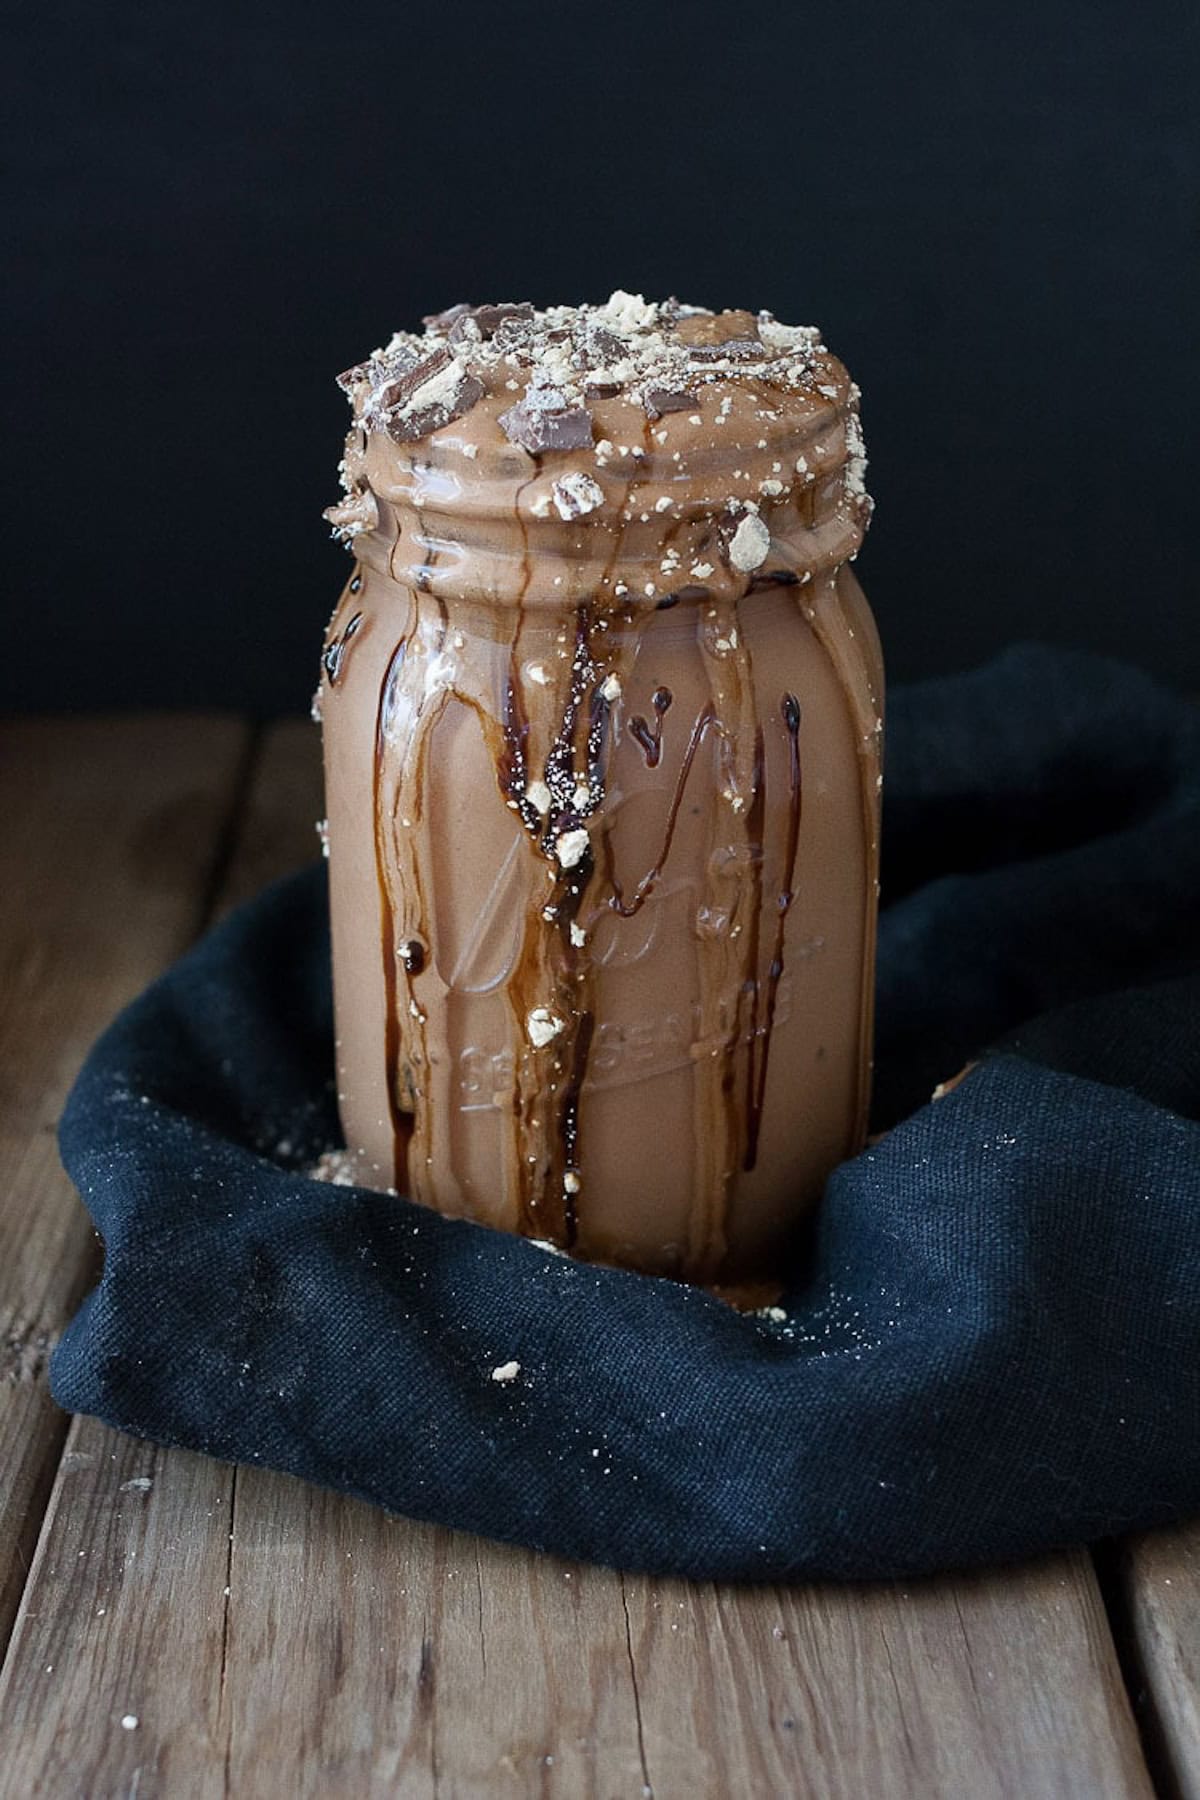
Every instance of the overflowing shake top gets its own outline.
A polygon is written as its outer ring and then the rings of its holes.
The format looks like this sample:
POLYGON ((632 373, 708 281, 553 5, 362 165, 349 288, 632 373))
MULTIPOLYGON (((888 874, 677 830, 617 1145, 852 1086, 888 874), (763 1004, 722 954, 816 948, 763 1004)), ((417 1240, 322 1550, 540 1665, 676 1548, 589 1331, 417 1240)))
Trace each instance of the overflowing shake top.
POLYGON ((619 290, 602 306, 459 305, 425 319, 423 333, 402 332, 337 378, 352 402, 355 420, 341 467, 344 499, 326 512, 337 536, 363 554, 355 540, 381 530, 394 539, 402 528, 397 509, 415 509, 423 518, 417 544, 435 553, 407 570, 410 576, 449 565, 470 581, 471 548, 484 551, 484 520, 529 526, 540 519, 569 528, 555 550, 592 586, 661 603, 666 592, 681 598, 689 586, 738 592, 768 576, 791 579, 854 554, 870 513, 856 386, 812 326, 783 326, 768 312, 711 311, 672 300, 657 304, 619 290), (611 536, 607 549, 597 545, 597 525, 611 536), (801 542, 817 528, 821 541, 801 542))

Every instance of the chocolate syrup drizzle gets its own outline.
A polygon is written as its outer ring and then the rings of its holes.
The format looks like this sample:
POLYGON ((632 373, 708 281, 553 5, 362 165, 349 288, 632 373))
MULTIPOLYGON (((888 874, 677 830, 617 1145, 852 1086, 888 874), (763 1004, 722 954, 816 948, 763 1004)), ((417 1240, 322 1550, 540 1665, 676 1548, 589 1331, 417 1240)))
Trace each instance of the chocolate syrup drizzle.
MULTIPOLYGON (((620 876, 603 800, 617 728, 606 680, 614 659, 598 660, 596 640, 601 613, 596 602, 576 607, 569 676, 539 778, 532 761, 532 731, 521 684, 518 617, 493 709, 460 670, 433 685, 428 671, 445 649, 448 629, 444 604, 421 626, 425 599, 389 659, 377 699, 374 784, 375 840, 386 1000, 385 1050, 388 1102, 395 1149, 395 1185, 420 1190, 409 1152, 415 1136, 428 1148, 428 1100, 421 1031, 424 1021, 412 987, 429 962, 429 945, 408 926, 418 917, 428 939, 419 872, 398 869, 398 810, 422 816, 428 731, 451 697, 473 710, 491 750, 499 791, 552 880, 523 923, 523 944, 509 987, 519 1044, 513 1099, 522 1228, 576 1247, 586 1168, 579 1113, 596 1029, 593 962, 579 919, 586 898, 589 928, 606 911, 632 919, 650 899, 670 859, 680 814, 701 747, 711 734, 719 741, 718 769, 740 814, 743 848, 724 894, 745 932, 739 998, 731 1018, 721 1013, 716 987, 702 1003, 723 1034, 717 1078, 729 1124, 729 1157, 707 1170, 707 1218, 687 1259, 690 1278, 711 1278, 723 1255, 723 1217, 737 1171, 756 1167, 803 817, 800 701, 789 690, 777 709, 787 744, 788 798, 769 962, 761 980, 768 760, 764 730, 755 715, 747 651, 727 666, 710 660, 714 697, 701 706, 685 741, 670 792, 660 848, 631 889, 620 876), (560 1030, 546 1043, 527 1041, 524 1007, 533 1002, 553 1007, 560 1030), (586 829, 597 814, 599 869, 591 840, 572 864, 558 855, 563 835, 586 829), (393 732, 402 687, 407 709, 402 728, 393 732)), ((652 724, 639 713, 624 722, 649 770, 662 766, 673 694, 661 685, 651 695, 652 724)), ((343 645, 360 627, 357 613, 334 644, 343 645)))
MULTIPOLYGON (((541 805, 534 805, 531 730, 522 691, 516 627, 500 700, 495 766, 499 790, 553 877, 539 919, 556 943, 561 1031, 550 1043, 521 1047, 526 1078, 517 1078, 513 1107, 522 1139, 536 1142, 541 1103, 551 1093, 559 1156, 549 1157, 545 1143, 517 1160, 524 1180, 524 1223, 541 1232, 553 1229, 569 1249, 579 1241, 578 1197, 583 1171, 579 1109, 596 1027, 590 959, 580 942, 579 914, 597 871, 592 843, 570 864, 561 863, 560 841, 601 812, 613 734, 612 704, 594 650, 597 608, 579 604, 574 615, 574 645, 560 721, 543 762, 541 805), (555 1225, 541 1208, 556 1194, 561 1213, 555 1225)), ((779 987, 784 967, 784 930, 792 901, 802 816, 801 705, 793 693, 784 693, 779 711, 788 743, 790 790, 783 856, 783 885, 775 903, 775 931, 765 984, 759 977, 766 819, 766 759, 763 727, 756 725, 745 809, 747 947, 739 1000, 723 1048, 721 1087, 742 1140, 741 1169, 756 1165, 779 987), (744 1107, 732 1106, 737 1057, 746 1048, 744 1107)), ((396 770, 386 774, 399 749, 391 742, 401 683, 414 646, 406 636, 390 655, 378 698, 374 760, 374 817, 385 988, 385 1057, 398 1189, 406 1185, 408 1149, 425 1096, 421 1074, 404 1058, 399 971, 408 977, 408 1016, 422 1021, 411 984, 426 968, 426 944, 409 931, 401 939, 396 882, 396 770)), ((591 902, 631 919, 648 903, 669 860, 685 795, 704 739, 715 733, 729 752, 730 728, 707 701, 694 720, 671 789, 660 849, 629 892, 616 869, 611 830, 602 816, 603 890, 591 902)), ((634 714, 627 727, 649 769, 660 767, 673 695, 660 685, 652 694, 653 724, 634 714)), ((487 723, 480 700, 453 683, 442 691, 434 715, 452 694, 487 723)), ((429 651, 446 644, 446 615, 440 608, 429 651)), ((413 736, 429 701, 427 690, 408 734, 408 754, 418 755, 413 736)), ((358 614, 333 643, 342 646, 357 629, 363 614, 358 614)), ((728 1189, 733 1168, 724 1168, 720 1185, 728 1189)))
POLYGON ((753 1026, 749 1046, 746 1107, 747 1137, 742 1166, 747 1172, 756 1165, 779 983, 784 971, 784 943, 787 915, 794 898, 795 868, 802 815, 802 769, 800 751, 801 708, 796 695, 788 691, 782 698, 780 711, 788 737, 789 759, 789 810, 783 869, 784 885, 777 896, 775 937, 771 961, 768 967, 761 1054, 756 1067, 759 1032, 759 984, 755 982, 753 1026))
POLYGON ((673 700, 673 695, 667 687, 659 686, 652 695, 651 704, 655 714, 654 725, 650 726, 643 715, 635 715, 629 722, 630 733, 642 748, 647 768, 656 768, 661 758, 663 719, 673 700))
POLYGON ((711 704, 706 704, 693 725, 676 780, 668 812, 662 846, 653 864, 641 877, 630 900, 625 899, 623 886, 616 872, 610 834, 604 833, 605 874, 611 890, 607 905, 624 919, 634 917, 650 897, 665 867, 673 842, 679 814, 697 752, 710 728, 724 732, 711 704))

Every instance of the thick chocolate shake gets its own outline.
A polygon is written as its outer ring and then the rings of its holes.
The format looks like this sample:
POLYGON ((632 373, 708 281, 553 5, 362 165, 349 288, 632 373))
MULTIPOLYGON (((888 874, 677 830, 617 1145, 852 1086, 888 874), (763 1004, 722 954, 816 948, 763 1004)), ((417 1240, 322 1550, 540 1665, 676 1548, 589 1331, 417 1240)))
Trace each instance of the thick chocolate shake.
POLYGON ((743 312, 719 313, 617 293, 602 307, 459 306, 394 339, 339 378, 355 409, 342 467, 344 498, 327 515, 356 558, 326 640, 317 709, 324 722, 340 1109, 359 1181, 404 1192, 439 1210, 552 1242, 574 1254, 754 1296, 786 1272, 831 1168, 862 1145, 868 1104, 877 869, 882 673, 872 616, 850 569, 869 515, 856 388, 814 330, 743 312))

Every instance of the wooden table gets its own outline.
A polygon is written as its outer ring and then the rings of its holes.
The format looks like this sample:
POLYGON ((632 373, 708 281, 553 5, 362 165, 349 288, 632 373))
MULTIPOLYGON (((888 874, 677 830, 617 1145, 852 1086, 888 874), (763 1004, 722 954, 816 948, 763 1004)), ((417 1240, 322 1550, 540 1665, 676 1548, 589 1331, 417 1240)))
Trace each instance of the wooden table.
POLYGON ((227 716, 15 722, 2 730, 0 874, 0 1638, 0 1796, 183 1796, 657 1796, 840 1796, 844 1798, 1200 1795, 1200 1529, 1183 1529, 1017 1569, 909 1585, 744 1589, 621 1576, 393 1518, 287 1477, 157 1448, 56 1410, 46 1386, 47 1353, 96 1271, 95 1237, 55 1155, 55 1123, 71 1079, 98 1029, 215 915, 316 851, 317 735, 305 721, 258 730, 227 716))

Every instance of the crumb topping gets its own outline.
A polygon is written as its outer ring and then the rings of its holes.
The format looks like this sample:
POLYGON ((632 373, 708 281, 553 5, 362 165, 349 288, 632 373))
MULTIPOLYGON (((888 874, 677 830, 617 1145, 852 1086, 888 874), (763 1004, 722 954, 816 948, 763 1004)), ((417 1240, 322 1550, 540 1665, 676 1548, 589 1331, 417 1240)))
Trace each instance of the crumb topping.
MULTIPOLYGON (((507 438, 533 454, 593 446, 592 401, 622 395, 653 421, 675 412, 694 414, 705 389, 717 383, 752 382, 780 389, 820 389, 818 361, 826 349, 816 326, 784 326, 768 312, 713 312, 673 300, 657 303, 617 289, 603 305, 557 306, 538 311, 531 303, 459 305, 425 318, 423 333, 400 332, 338 378, 363 424, 400 442, 413 442, 467 414, 486 392, 508 392, 517 396, 497 421, 507 438)), ((728 417, 731 403, 726 395, 719 417, 728 417)))
MULTIPOLYGON (((338 377, 355 413, 340 469, 344 498, 324 512, 336 536, 364 563, 385 555, 388 576, 445 594, 473 589, 492 598, 530 590, 528 527, 545 524, 536 541, 554 550, 539 579, 547 601, 581 596, 654 609, 715 593, 729 599, 778 578, 803 583, 815 569, 853 560, 871 516, 857 388, 814 326, 785 325, 765 311, 714 311, 618 290, 601 305, 460 304, 426 318, 420 331, 402 331, 338 377)), ((547 663, 528 669, 530 681, 549 688, 555 679, 547 663)), ((587 846, 568 839, 558 853, 565 869, 587 846)))

